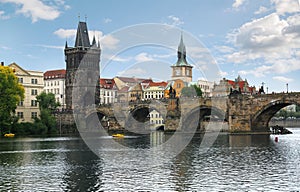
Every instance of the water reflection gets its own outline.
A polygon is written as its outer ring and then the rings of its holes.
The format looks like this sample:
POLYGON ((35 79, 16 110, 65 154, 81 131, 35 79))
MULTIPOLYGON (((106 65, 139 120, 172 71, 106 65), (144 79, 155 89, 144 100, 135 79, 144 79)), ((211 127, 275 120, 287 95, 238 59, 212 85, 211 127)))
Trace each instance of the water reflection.
MULTIPOLYGON (((67 170, 64 176, 64 191, 93 191, 100 188, 102 184, 101 180, 103 171, 102 168, 102 162, 100 158, 86 148, 85 144, 81 141, 76 142, 76 147, 82 150, 76 151, 71 152, 73 153, 65 153, 65 163, 67 166, 67 170)), ((70 148, 71 146, 66 147, 70 148)))
POLYGON ((243 147, 260 146, 266 146, 270 144, 270 135, 266 134, 258 135, 251 135, 247 134, 249 135, 229 135, 229 146, 232 147, 243 147))
POLYGON ((150 145, 151 147, 155 147, 164 143, 165 141, 165 136, 164 132, 160 131, 153 131, 155 132, 151 132, 150 135, 150 145))
MULTIPOLYGON (((161 132, 154 132, 149 135, 125 138, 117 141, 129 148, 118 150, 108 148, 102 149, 98 157, 92 153, 80 138, 54 138, 0 139, 0 191, 129 191, 207 191, 211 190, 218 191, 267 191, 278 190, 299 191, 300 169, 299 165, 300 157, 300 129, 293 130, 294 134, 279 136, 279 143, 274 142, 274 136, 264 135, 229 135, 222 133, 218 136, 214 144, 203 152, 200 146, 204 136, 200 134, 195 135, 189 145, 174 158, 170 158, 176 146, 162 145, 174 135, 161 132)), ((183 134, 175 137, 178 142, 183 142, 190 136, 183 134)), ((112 138, 97 138, 103 143, 112 138)))

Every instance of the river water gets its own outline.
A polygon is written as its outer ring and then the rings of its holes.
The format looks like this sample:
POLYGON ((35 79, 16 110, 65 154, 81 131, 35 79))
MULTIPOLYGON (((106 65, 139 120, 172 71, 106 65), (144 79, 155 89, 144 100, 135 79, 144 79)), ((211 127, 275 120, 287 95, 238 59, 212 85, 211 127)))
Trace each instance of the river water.
MULTIPOLYGON (((0 191, 275 191, 300 191, 300 129, 295 128, 292 135, 278 135, 279 141, 275 142, 275 135, 230 135, 223 133, 219 135, 213 145, 204 151, 199 148, 203 135, 196 135, 187 147, 175 157, 170 157, 160 150, 144 153, 147 149, 160 144, 172 136, 160 132, 156 132, 150 135, 119 139, 119 143, 131 147, 130 150, 116 150, 109 148, 103 149, 99 157, 89 150, 81 138, 73 137, 29 138, 0 138, 0 191)), ((107 141, 113 138, 106 137, 98 139, 107 141)))

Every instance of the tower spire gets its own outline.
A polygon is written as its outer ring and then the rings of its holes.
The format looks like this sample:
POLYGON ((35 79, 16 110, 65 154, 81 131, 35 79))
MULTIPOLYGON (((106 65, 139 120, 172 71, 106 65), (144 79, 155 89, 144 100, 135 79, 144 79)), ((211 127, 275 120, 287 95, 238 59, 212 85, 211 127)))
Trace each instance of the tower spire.
POLYGON ((75 43, 75 47, 83 47, 87 48, 90 47, 90 43, 88 34, 88 30, 87 27, 86 22, 81 22, 79 21, 76 37, 75 43))
POLYGON ((188 65, 187 61, 186 60, 186 48, 183 41, 183 35, 181 31, 181 37, 180 42, 178 48, 177 54, 178 60, 176 64, 177 66, 184 65, 188 65))
POLYGON ((96 45, 96 41, 95 34, 93 37, 92 46, 96 46, 94 47, 98 46, 96 45))

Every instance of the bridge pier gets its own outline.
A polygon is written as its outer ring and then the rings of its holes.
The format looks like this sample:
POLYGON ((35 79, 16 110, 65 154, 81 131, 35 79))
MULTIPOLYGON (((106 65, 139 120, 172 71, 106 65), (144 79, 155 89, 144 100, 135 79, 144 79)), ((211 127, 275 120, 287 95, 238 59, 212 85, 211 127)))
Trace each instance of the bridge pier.
POLYGON ((234 115, 229 115, 228 123, 229 125, 229 132, 251 132, 251 127, 250 116, 248 115, 242 115, 232 114, 234 115))

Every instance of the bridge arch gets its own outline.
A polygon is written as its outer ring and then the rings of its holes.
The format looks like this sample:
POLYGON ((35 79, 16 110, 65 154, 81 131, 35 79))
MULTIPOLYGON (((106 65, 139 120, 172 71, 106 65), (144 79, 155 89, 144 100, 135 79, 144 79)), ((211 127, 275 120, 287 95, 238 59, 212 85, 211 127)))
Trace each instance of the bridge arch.
POLYGON ((143 133, 148 133, 150 129, 150 112, 153 110, 157 111, 162 117, 163 121, 165 121, 167 112, 166 106, 159 102, 152 103, 148 104, 141 104, 133 106, 129 112, 129 114, 126 120, 125 125, 126 129, 135 132, 143 133), (145 129, 145 132, 141 131, 145 129))
POLYGON ((272 118, 277 112, 283 108, 294 104, 299 105, 300 103, 294 100, 276 100, 266 105, 261 109, 255 113, 255 114, 251 119, 251 131, 269 131, 269 123, 272 118))
POLYGON ((210 106, 202 105, 198 107, 196 107, 194 108, 185 115, 184 116, 182 123, 182 129, 187 131, 190 130, 194 130, 194 127, 197 126, 197 130, 204 131, 205 131, 202 126, 201 128, 201 123, 205 122, 206 121, 218 121, 222 122, 227 121, 225 117, 225 115, 226 113, 222 110, 216 107, 210 106))
POLYGON ((89 110, 87 110, 85 117, 86 125, 87 129, 96 129, 100 128, 100 123, 103 128, 108 128, 109 124, 108 125, 109 118, 110 116, 109 111, 105 110, 101 110, 101 108, 97 108, 97 110, 93 109, 89 110))

